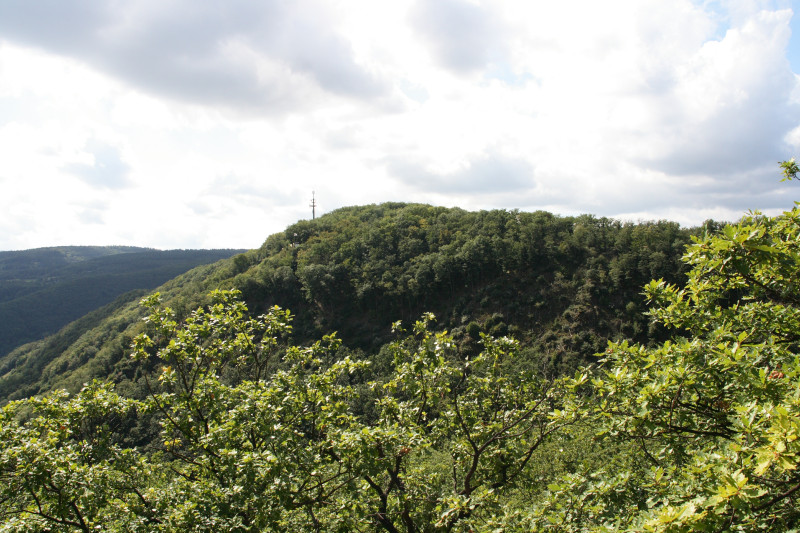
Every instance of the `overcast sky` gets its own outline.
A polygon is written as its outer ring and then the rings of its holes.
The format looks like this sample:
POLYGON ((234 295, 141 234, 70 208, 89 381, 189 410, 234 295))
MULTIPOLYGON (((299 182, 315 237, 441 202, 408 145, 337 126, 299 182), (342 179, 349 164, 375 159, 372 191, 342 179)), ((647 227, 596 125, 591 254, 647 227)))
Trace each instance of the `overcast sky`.
POLYGON ((800 155, 800 24, 791 1, 609 0, 390 0, 3 0, 0 4, 0 251, 58 245, 132 245, 162 248, 253 248, 298 219, 312 217, 309 203, 315 190, 318 215, 346 205, 400 201, 479 209, 547 210, 562 215, 589 213, 629 220, 671 219, 690 226, 706 219, 734 220, 751 208, 771 213, 790 208, 800 196, 800 185, 780 183, 777 161, 800 155))

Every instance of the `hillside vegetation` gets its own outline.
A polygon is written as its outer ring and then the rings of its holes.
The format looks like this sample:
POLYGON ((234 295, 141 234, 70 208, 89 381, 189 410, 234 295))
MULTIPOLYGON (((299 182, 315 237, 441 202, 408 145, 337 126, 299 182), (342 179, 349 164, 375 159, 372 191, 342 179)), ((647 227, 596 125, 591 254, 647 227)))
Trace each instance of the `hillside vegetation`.
MULTIPOLYGON (((112 380, 89 382, 73 396, 63 390, 9 403, 0 410, 0 531, 205 531, 564 532, 641 531, 659 533, 796 531, 800 524, 800 285, 800 203, 775 218, 752 212, 737 223, 695 237, 672 274, 678 282, 655 278, 643 286, 649 317, 666 329, 644 327, 616 266, 627 264, 630 277, 670 264, 675 243, 686 234, 669 224, 627 226, 589 217, 562 219, 545 214, 475 213, 400 205, 345 209, 319 222, 301 223, 268 240, 264 248, 193 273, 141 300, 145 320, 134 328, 124 313, 112 311, 102 321, 134 336, 125 358, 108 362, 112 380), (431 313, 392 325, 393 339, 375 349, 384 311, 411 312, 420 304, 445 310, 441 322, 431 313), (198 308, 189 304, 190 291, 208 283, 248 289, 249 309, 240 290, 212 290, 198 308), (332 333, 305 341, 305 336, 332 323, 347 328, 350 345, 332 333), (304 302, 297 316, 270 303, 277 297, 304 302), (614 336, 597 360, 585 351, 605 334, 614 336), (554 303, 536 307, 544 292, 554 303)), ((800 169, 793 160, 782 164, 786 180, 795 180, 800 169)))
MULTIPOLYGON (((631 224, 593 216, 561 217, 544 212, 468 211, 423 205, 394 203, 340 209, 312 221, 301 221, 268 238, 261 248, 185 273, 160 288, 163 300, 182 316, 207 301, 207 292, 218 288, 239 290, 254 315, 277 305, 292 311, 296 317, 292 333, 294 341, 304 344, 336 330, 347 348, 365 354, 377 354, 392 339, 391 324, 396 320, 414 320, 424 312, 433 312, 461 344, 474 345, 482 333, 516 336, 523 347, 516 364, 535 367, 542 375, 553 376, 594 358, 610 339, 627 338, 648 343, 664 336, 643 314, 642 286, 653 277, 680 283, 685 269, 680 260, 692 232, 670 222, 631 224)), ((73 392, 94 378, 136 383, 142 376, 128 357, 130 341, 142 330, 142 311, 130 297, 70 326, 54 337, 19 348, 0 361, 0 398, 15 399, 61 387, 73 392)))
POLYGON ((0 359, 15 347, 54 333, 64 326, 91 311, 109 303, 126 292, 139 289, 151 290, 178 275, 198 265, 212 262, 234 255, 242 250, 172 250, 166 251, 120 246, 102 247, 76 246, 0 252, 0 359))

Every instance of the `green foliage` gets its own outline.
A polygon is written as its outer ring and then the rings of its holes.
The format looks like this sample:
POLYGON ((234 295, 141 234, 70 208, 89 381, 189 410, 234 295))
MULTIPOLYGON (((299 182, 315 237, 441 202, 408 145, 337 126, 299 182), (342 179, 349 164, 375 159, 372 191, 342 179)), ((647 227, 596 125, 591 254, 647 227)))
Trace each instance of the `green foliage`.
POLYGON ((146 531, 156 523, 150 495, 141 490, 157 476, 142 457, 132 450, 122 448, 117 441, 121 422, 135 407, 135 402, 119 397, 107 386, 95 383, 88 386, 70 400, 62 392, 22 402, 11 402, 0 411, 0 505, 0 531, 16 532, 53 531, 87 531, 105 530, 146 531))
POLYGON ((800 171, 800 169, 796 162, 794 157, 789 160, 780 163, 784 177, 781 181, 789 181, 795 179, 797 179, 797 175, 800 171))
MULTIPOLYGON (((288 312, 272 305, 253 318, 238 291, 214 291, 197 310, 165 306, 158 294, 142 301, 150 311, 127 359, 140 374, 141 395, 127 398, 109 384, 92 383, 71 398, 64 392, 9 403, 0 412, 0 513, 7 531, 432 531, 647 531, 668 533, 698 531, 792 531, 800 527, 800 388, 800 286, 800 206, 775 218, 752 212, 738 223, 696 238, 683 257, 690 270, 684 286, 662 278, 645 285, 650 317, 674 334, 663 343, 609 342, 599 367, 580 370, 572 377, 546 380, 512 338, 491 336, 516 327, 510 308, 476 317, 458 313, 459 335, 433 330, 434 315, 426 313, 407 331, 394 323, 395 338, 368 361, 356 356, 333 334, 304 346, 294 342, 297 330, 288 312), (136 444, 130 435, 153 422, 157 434, 136 444)), ((227 267, 241 283, 251 271, 285 289, 300 283, 299 297, 328 316, 368 279, 371 290, 404 293, 404 270, 371 279, 374 263, 391 270, 397 262, 424 263, 421 250, 437 249, 420 231, 430 226, 417 217, 427 208, 414 205, 390 226, 368 237, 382 254, 358 263, 372 249, 342 235, 360 235, 359 222, 374 224, 395 206, 349 211, 325 239, 325 218, 292 227, 293 247, 276 237, 264 244, 275 253, 258 263, 255 252, 231 261, 227 267)), ((669 270, 668 243, 649 234, 678 231, 671 226, 623 227, 581 216, 562 227, 569 235, 546 249, 549 259, 582 265, 576 279, 557 271, 547 284, 559 313, 554 323, 567 327, 610 319, 598 309, 605 298, 624 314, 636 314, 640 304, 599 289, 605 283, 623 283, 634 261, 638 273, 669 270), (646 254, 621 253, 610 260, 597 250, 650 247, 646 254), (573 298, 560 308, 557 299, 573 298)), ((481 276, 521 268, 529 259, 494 252, 514 243, 478 235, 464 239, 452 257, 469 257, 457 279, 481 286, 481 276)), ((492 213, 481 222, 501 235, 513 232, 504 213, 492 213)), ((449 253, 433 263, 446 294, 448 286, 449 253)), ((556 340, 595 341, 578 330, 556 340)), ((784 168, 789 179, 797 174, 790 161, 784 168)))
POLYGON ((361 476, 364 483, 361 491, 348 497, 379 509, 377 523, 388 531, 439 530, 443 531, 466 530, 484 522, 503 501, 503 495, 523 481, 531 457, 553 433, 575 421, 569 414, 552 412, 553 405, 560 405, 565 390, 560 383, 544 382, 530 375, 505 376, 503 372, 504 360, 516 356, 516 343, 507 338, 495 339, 483 335, 484 349, 475 356, 464 358, 449 335, 430 331, 431 314, 414 324, 413 335, 393 344, 394 370, 390 379, 382 384, 374 382, 380 414, 377 424, 361 430, 359 438, 361 449, 366 445, 367 469, 361 476))
MULTIPOLYGON (((55 381, 86 363, 90 357, 96 363, 112 348, 111 335, 117 332, 118 327, 108 327, 98 332, 97 324, 105 322, 111 326, 110 315, 121 315, 120 310, 134 305, 145 293, 133 291, 117 298, 114 302, 93 311, 62 329, 59 333, 36 343, 29 344, 14 351, 0 360, 0 397, 10 400, 23 398, 54 389, 55 381), (85 332, 94 330, 96 337, 88 336, 85 332), (56 356, 56 361, 51 361, 49 356, 56 356)), ((60 386, 76 393, 87 380, 85 379, 73 387, 60 386)), ((97 376, 88 376, 88 381, 97 376)))
POLYGON ((158 295, 146 298, 148 331, 134 338, 132 358, 153 371, 145 378, 149 392, 142 401, 118 396, 109 385, 92 384, 70 399, 64 393, 11 403, 2 410, 0 477, 7 487, 0 497, 0 513, 11 530, 251 531, 296 528, 302 530, 466 531, 488 521, 509 492, 524 486, 531 457, 555 432, 576 422, 569 409, 552 410, 566 401, 563 382, 544 382, 530 375, 504 376, 503 361, 517 353, 514 341, 483 336, 483 350, 471 357, 461 353, 450 335, 431 332, 432 314, 415 323, 412 332, 392 344, 393 368, 388 378, 368 381, 369 398, 357 398, 355 386, 367 377, 370 363, 342 357, 340 342, 330 335, 306 348, 281 342, 291 330, 289 313, 278 308, 252 319, 234 291, 214 291, 209 306, 197 309, 180 323, 171 308, 161 308, 158 295), (161 433, 148 450, 123 445, 132 415, 156 419, 161 433), (374 420, 358 415, 363 402, 373 404, 374 420))
POLYGON ((603 369, 590 384, 595 401, 578 412, 597 418, 607 439, 635 444, 649 469, 568 480, 567 489, 555 488, 553 496, 591 499, 589 512, 576 517, 566 509, 536 510, 537 524, 560 523, 565 531, 629 529, 639 531, 681 532, 698 531, 788 531, 800 526, 798 507, 800 444, 800 395, 798 388, 800 325, 800 211, 799 207, 774 218, 753 213, 718 234, 700 238, 688 249, 684 260, 692 267, 685 288, 655 280, 645 287, 647 296, 654 306, 650 316, 676 331, 676 338, 653 348, 621 341, 609 344, 603 369), (645 500, 621 505, 618 498, 636 486, 645 500))
MULTIPOLYGON (((275 304, 292 310, 297 318, 292 334, 297 343, 312 343, 330 331, 337 331, 347 349, 375 355, 392 340, 391 322, 398 319, 410 322, 429 310, 465 350, 477 347, 478 331, 468 325, 471 320, 483 331, 499 337, 511 333, 523 346, 514 363, 553 376, 569 373, 602 350, 609 339, 629 338, 647 344, 665 338, 663 329, 651 326, 641 312, 645 307, 641 286, 654 277, 678 284, 686 267, 679 261, 691 232, 668 222, 629 224, 591 216, 561 217, 542 212, 490 211, 471 212, 416 204, 393 203, 340 209, 312 221, 302 221, 267 239, 261 248, 185 273, 157 289, 180 320, 206 301, 208 292, 217 288, 238 289, 254 314, 264 313, 275 304)), ((143 390, 141 369, 124 356, 127 345, 141 330, 141 313, 128 300, 90 320, 84 320, 42 342, 22 347, 0 360, 0 402, 62 387, 76 393, 86 381, 110 378, 129 391, 143 390)))

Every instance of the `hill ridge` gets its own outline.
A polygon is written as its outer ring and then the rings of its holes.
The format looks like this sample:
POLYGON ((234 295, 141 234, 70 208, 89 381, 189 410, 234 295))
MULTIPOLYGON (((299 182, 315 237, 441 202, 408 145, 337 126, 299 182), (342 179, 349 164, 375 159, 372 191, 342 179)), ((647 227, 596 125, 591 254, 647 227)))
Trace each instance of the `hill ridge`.
POLYGON ((97 308, 110 302, 123 293, 137 289, 152 289, 179 274, 199 264, 211 262, 230 256, 243 250, 179 250, 163 251, 150 248, 84 246, 80 247, 52 247, 0 253, 0 358, 19 345, 53 333, 70 322, 97 308))
MULTIPOLYGON (((521 364, 534 364, 546 373, 559 373, 593 357, 609 339, 629 338, 650 343, 664 334, 640 315, 645 306, 640 288, 653 277, 681 283, 684 267, 680 260, 690 235, 702 229, 689 230, 669 221, 629 223, 586 215, 567 217, 546 213, 497 210, 472 211, 419 204, 394 202, 342 208, 312 220, 301 220, 268 237, 260 248, 191 270, 158 287, 166 303, 180 315, 206 303, 210 289, 238 289, 254 315, 276 304, 295 313, 293 336, 300 343, 337 330, 347 348, 379 358, 383 346, 392 338, 391 324, 398 319, 413 320, 423 311, 433 311, 439 318, 439 327, 451 330, 459 342, 474 343, 479 331, 515 335, 523 344, 521 364)), ((86 380, 110 378, 135 389, 139 370, 126 356, 130 339, 140 330, 142 311, 129 301, 78 334, 75 342, 49 342, 61 351, 46 350, 45 343, 22 346, 7 356, 0 378, 0 399, 9 399, 57 388, 76 391, 86 380)))

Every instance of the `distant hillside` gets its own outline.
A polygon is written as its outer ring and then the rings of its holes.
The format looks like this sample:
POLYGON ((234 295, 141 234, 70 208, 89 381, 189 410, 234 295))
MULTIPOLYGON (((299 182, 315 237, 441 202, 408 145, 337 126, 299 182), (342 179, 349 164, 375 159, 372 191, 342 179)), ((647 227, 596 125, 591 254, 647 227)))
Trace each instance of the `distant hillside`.
POLYGON ((67 266, 84 263, 85 261, 111 255, 155 251, 149 248, 117 246, 67 246, 30 249, 17 251, 0 251, 0 301, 5 301, 35 290, 40 287, 56 280, 60 277, 59 272, 67 266))
MULTIPOLYGON (((564 372, 604 350, 608 339, 628 338, 651 344, 665 335, 644 316, 643 285, 655 277, 682 284, 685 266, 680 260, 691 234, 703 231, 685 229, 673 222, 626 223, 592 216, 562 217, 543 212, 491 211, 475 212, 416 204, 391 203, 340 209, 313 220, 301 221, 268 238, 261 248, 186 272, 158 288, 167 304, 181 315, 207 302, 208 291, 217 288, 238 288, 254 314, 276 304, 294 312, 293 342, 303 343, 335 330, 343 340, 345 348, 380 361, 394 321, 417 319, 423 311, 432 311, 439 317, 437 327, 450 330, 460 343, 475 345, 482 330, 497 335, 511 334, 522 342, 519 364, 550 374, 564 372)), ((0 399, 19 398, 55 388, 75 390, 91 378, 110 378, 133 395, 140 387, 141 370, 128 358, 130 339, 141 330, 143 313, 131 295, 62 330, 53 337, 20 347, 0 361, 0 399)))
POLYGON ((70 322, 97 308, 107 304, 126 292, 138 289, 151 289, 198 265, 210 263, 233 255, 243 250, 173 250, 167 251, 130 247, 59 247, 0 252, 0 358, 16 347, 55 332, 70 322))

